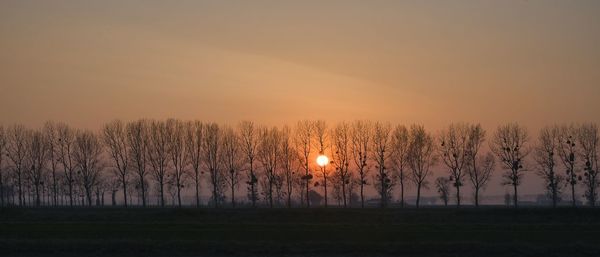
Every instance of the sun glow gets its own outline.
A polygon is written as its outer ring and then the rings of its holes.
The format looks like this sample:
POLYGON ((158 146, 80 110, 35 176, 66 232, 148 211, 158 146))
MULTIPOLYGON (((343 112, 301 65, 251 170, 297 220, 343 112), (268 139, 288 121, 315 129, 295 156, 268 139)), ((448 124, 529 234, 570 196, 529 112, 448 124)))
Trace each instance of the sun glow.
POLYGON ((319 155, 316 160, 316 161, 319 166, 323 167, 329 163, 329 160, 327 156, 323 155, 319 155))

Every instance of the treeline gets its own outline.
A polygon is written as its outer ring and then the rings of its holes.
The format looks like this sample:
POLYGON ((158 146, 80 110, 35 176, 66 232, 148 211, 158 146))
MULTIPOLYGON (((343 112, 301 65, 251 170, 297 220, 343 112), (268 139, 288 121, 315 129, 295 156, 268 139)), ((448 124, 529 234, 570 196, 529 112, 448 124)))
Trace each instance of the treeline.
POLYGON ((577 187, 584 189, 583 196, 589 206, 594 206, 597 201, 598 187, 598 127, 594 124, 550 126, 542 129, 537 140, 531 140, 526 128, 515 123, 500 126, 490 135, 478 124, 453 123, 435 134, 418 125, 407 126, 367 121, 343 122, 329 125, 324 121, 301 120, 294 126, 273 127, 259 126, 247 120, 233 126, 223 126, 213 122, 170 120, 139 120, 126 123, 118 120, 105 124, 100 131, 80 130, 63 123, 48 122, 40 129, 31 129, 21 125, 0 126, 0 206, 54 206, 135 205, 169 205, 181 206, 184 192, 193 194, 195 205, 216 207, 227 206, 309 207, 313 204, 343 206, 365 206, 367 191, 376 192, 379 206, 386 207, 397 197, 399 206, 405 207, 405 192, 410 184, 416 191, 416 208, 420 205, 422 191, 432 183, 446 206, 452 193, 458 206, 464 203, 461 191, 465 185, 473 190, 473 205, 479 206, 482 192, 496 170, 501 173, 503 185, 512 187, 513 205, 518 207, 518 190, 525 172, 534 172, 542 179, 548 196, 554 207, 562 198, 563 191, 569 190, 573 207, 578 202, 577 187), (202 202, 200 192, 204 189, 210 192, 210 200, 202 202), (441 168, 446 174, 433 179, 433 168, 441 168), (320 155, 328 156, 317 164, 316 159, 320 155))

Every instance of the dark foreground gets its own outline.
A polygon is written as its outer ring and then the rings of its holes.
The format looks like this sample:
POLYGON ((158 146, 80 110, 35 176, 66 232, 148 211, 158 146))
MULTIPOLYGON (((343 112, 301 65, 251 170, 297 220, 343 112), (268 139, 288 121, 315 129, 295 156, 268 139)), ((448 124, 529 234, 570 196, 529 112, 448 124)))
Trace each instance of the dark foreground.
POLYGON ((392 209, 388 210, 368 209, 277 209, 273 210, 261 209, 219 210, 197 209, 0 209, 0 256, 248 256, 492 256, 600 256, 600 209, 525 209, 515 210, 494 208, 478 209, 392 209))

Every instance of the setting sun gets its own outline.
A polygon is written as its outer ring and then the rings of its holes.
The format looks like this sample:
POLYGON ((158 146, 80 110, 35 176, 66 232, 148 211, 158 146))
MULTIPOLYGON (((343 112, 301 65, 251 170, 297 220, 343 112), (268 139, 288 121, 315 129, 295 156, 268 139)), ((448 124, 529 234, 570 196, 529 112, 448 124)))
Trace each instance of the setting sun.
POLYGON ((316 161, 319 166, 323 167, 329 163, 329 160, 327 156, 323 155, 319 155, 316 160, 316 161))

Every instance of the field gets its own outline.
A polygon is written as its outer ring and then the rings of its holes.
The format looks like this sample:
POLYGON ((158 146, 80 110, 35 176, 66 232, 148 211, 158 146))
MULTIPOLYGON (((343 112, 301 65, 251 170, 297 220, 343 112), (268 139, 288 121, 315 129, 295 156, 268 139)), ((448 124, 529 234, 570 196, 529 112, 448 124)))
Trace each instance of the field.
POLYGON ((600 209, 548 209, 536 208, 515 210, 498 208, 464 209, 447 208, 407 209, 268 209, 124 209, 120 208, 62 209, 43 208, 39 209, 0 209, 0 256, 254 256, 600 256, 600 209))

